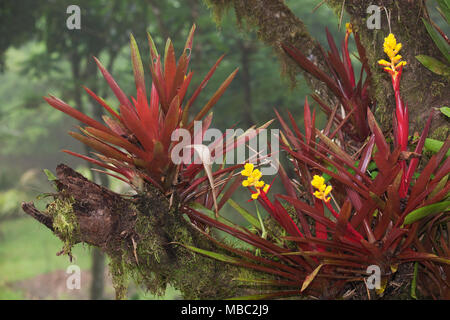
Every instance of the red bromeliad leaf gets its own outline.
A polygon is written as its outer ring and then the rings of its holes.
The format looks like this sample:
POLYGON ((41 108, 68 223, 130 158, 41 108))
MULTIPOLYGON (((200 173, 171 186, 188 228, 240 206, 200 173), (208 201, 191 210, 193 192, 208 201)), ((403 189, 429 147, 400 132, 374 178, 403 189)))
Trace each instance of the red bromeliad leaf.
POLYGON ((171 103, 166 115, 164 123, 164 127, 161 138, 164 148, 166 152, 169 150, 169 145, 171 141, 171 134, 178 126, 180 114, 180 100, 178 96, 175 96, 171 103))
POLYGON ((100 166, 109 170, 111 170, 123 175, 129 178, 131 178, 131 177, 127 172, 127 171, 120 169, 110 165, 108 165, 103 162, 97 160, 80 154, 67 150, 61 150, 64 152, 73 156, 75 156, 85 160, 94 164, 100 166))
POLYGON ((119 150, 108 145, 96 139, 84 136, 80 134, 73 132, 69 132, 69 134, 76 139, 108 157, 124 162, 130 162, 131 158, 124 153, 119 150))
POLYGON ((83 86, 83 87, 88 94, 90 95, 103 107, 113 116, 118 120, 121 121, 121 119, 120 115, 118 115, 116 111, 115 111, 101 98, 96 95, 96 94, 86 87, 83 86))
POLYGON ((243 233, 242 231, 232 228, 197 211, 190 208, 186 208, 185 212, 193 219, 214 227, 222 231, 226 232, 239 239, 247 243, 267 252, 267 253, 272 254, 287 262, 299 264, 308 269, 310 269, 310 265, 307 265, 305 261, 296 257, 288 257, 281 255, 284 253, 289 252, 289 250, 278 246, 269 241, 255 235, 247 233, 243 233))
POLYGON ((311 111, 308 102, 307 98, 305 98, 304 109, 304 116, 305 132, 306 144, 309 145, 311 141, 312 136, 314 132, 312 130, 313 125, 311 117, 311 111))
POLYGON ((207 74, 194 93, 187 103, 184 109, 183 116, 183 124, 187 124, 188 118, 188 112, 190 108, 197 98, 198 96, 201 92, 206 86, 209 80, 212 76, 216 70, 218 66, 225 56, 226 55, 222 55, 216 62, 207 74))
POLYGON ((382 132, 375 119, 372 112, 368 108, 367 113, 367 114, 369 126, 372 132, 375 137, 375 142, 377 146, 379 152, 383 157, 387 158, 387 157, 390 153, 390 151, 387 143, 382 132))
MULTIPOLYGON (((168 99, 173 99, 174 92, 173 87, 176 86, 175 79, 177 74, 177 69, 175 53, 173 45, 169 37, 167 41, 166 46, 164 58, 164 68, 165 74, 164 74, 166 89, 165 93, 168 99)), ((184 72, 183 75, 184 77, 184 72)))
POLYGON ((288 265, 275 261, 255 255, 253 253, 235 248, 219 241, 207 233, 201 230, 199 230, 202 234, 218 246, 225 249, 230 252, 239 256, 252 260, 257 263, 267 265, 279 270, 282 270, 285 278, 289 278, 293 280, 298 281, 303 276, 303 272, 297 268, 292 267, 288 265))
POLYGON ((141 91, 145 98, 146 98, 146 94, 145 79, 144 70, 141 58, 137 44, 132 34, 130 36, 130 44, 133 69, 137 91, 141 91))
POLYGON ((103 66, 99 60, 95 57, 94 58, 94 59, 99 69, 112 90, 121 104, 127 107, 131 110, 133 110, 132 104, 128 98, 125 94, 120 88, 111 75, 103 66))
POLYGON ((146 130, 142 127, 141 123, 136 114, 131 111, 127 108, 121 104, 120 108, 121 114, 123 118, 123 122, 128 129, 135 134, 140 143, 144 146, 146 152, 151 154, 153 151, 153 141, 149 136, 146 130))
POLYGON ((293 58, 302 68, 311 74, 318 79, 324 82, 328 87, 336 96, 340 97, 341 93, 339 89, 333 80, 321 70, 317 67, 305 56, 297 49, 284 44, 282 44, 283 49, 287 52, 287 54, 293 58))
POLYGON ((98 139, 112 144, 125 149, 129 152, 137 156, 146 161, 149 157, 144 151, 120 136, 116 135, 112 135, 103 131, 90 127, 84 129, 90 134, 98 139))
POLYGON ((212 97, 207 103, 195 117, 193 121, 187 126, 188 131, 189 130, 193 127, 194 121, 198 121, 202 119, 210 110, 217 102, 231 83, 239 69, 235 69, 235 71, 230 74, 230 75, 222 84, 212 97))
POLYGON ((331 49, 331 53, 335 56, 339 57, 340 55, 337 47, 333 37, 330 33, 328 29, 329 28, 325 28, 327 39, 330 49, 331 49))
POLYGON ((160 56, 158 56, 155 63, 151 63, 150 65, 150 69, 152 76, 153 84, 154 84, 158 94, 159 100, 159 101, 161 103, 162 111, 167 112, 169 105, 168 96, 167 98, 165 87, 165 80, 162 72, 161 65, 161 60, 160 56))
MULTIPOLYGON (((189 62, 191 55, 192 48, 193 44, 194 34, 196 29, 196 25, 194 23, 193 26, 192 26, 186 41, 186 42, 183 54, 184 53, 186 53, 187 57, 187 60, 189 64, 189 62)), ((186 73, 186 70, 184 70, 184 73, 186 73)))
POLYGON ((57 98, 50 95, 50 97, 44 97, 45 100, 53 107, 67 114, 83 123, 101 130, 107 132, 112 131, 106 127, 93 119, 87 116, 81 112, 71 107, 67 104, 61 100, 57 98))

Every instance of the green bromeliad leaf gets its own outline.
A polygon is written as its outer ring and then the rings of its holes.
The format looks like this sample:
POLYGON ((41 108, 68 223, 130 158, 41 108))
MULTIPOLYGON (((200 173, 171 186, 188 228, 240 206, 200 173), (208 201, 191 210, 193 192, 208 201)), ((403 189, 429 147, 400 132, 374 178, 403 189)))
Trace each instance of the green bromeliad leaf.
POLYGON ((440 36, 429 22, 422 18, 423 22, 424 23, 426 28, 432 39, 438 48, 442 53, 446 59, 450 62, 450 45, 440 36))
POLYGON ((44 169, 44 173, 46 174, 48 181, 54 181, 59 179, 50 171, 51 170, 46 169, 44 169))
POLYGON ((439 6, 438 11, 440 12, 447 22, 448 23, 450 23, 450 0, 437 0, 437 2, 439 6))
POLYGON ((415 58, 420 62, 427 68, 434 73, 442 76, 449 77, 450 75, 450 66, 445 64, 438 60, 430 56, 424 55, 419 55, 415 58))
POLYGON ((243 262, 242 261, 236 258, 222 254, 206 250, 184 244, 180 244, 189 250, 209 257, 223 262, 235 264, 240 264, 243 262))
POLYGON ((443 212, 445 212, 450 210, 450 201, 443 201, 441 202, 422 207, 413 211, 407 215, 404 221, 404 224, 410 224, 415 222, 428 216, 443 212))
MULTIPOLYGON (((444 143, 444 142, 437 140, 429 138, 428 137, 425 141, 424 148, 429 151, 433 153, 437 153, 442 147, 444 143)), ((446 154, 447 158, 450 154, 450 149, 446 154)))
POLYGON ((261 226, 260 223, 257 218, 256 218, 249 212, 244 208, 242 207, 232 199, 229 199, 227 202, 247 221, 254 227, 258 229, 259 230, 261 230, 261 226))
POLYGON ((445 107, 442 107, 439 109, 441 112, 442 113, 448 117, 450 118, 450 107, 443 106, 445 107))

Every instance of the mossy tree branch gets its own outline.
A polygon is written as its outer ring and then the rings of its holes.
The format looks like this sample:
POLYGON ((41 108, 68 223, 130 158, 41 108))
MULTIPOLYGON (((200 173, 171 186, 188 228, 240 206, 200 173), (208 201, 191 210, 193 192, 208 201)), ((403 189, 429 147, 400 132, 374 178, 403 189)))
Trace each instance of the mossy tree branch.
POLYGON ((217 252, 223 252, 193 227, 179 212, 176 202, 170 207, 168 198, 150 187, 133 197, 124 197, 92 182, 65 165, 58 165, 56 184, 58 191, 54 196, 54 200, 43 213, 37 210, 31 202, 22 205, 25 212, 46 226, 64 242, 63 253, 70 254, 70 250, 73 245, 83 242, 99 248, 111 258, 110 268, 117 298, 124 298, 128 276, 132 277, 152 293, 163 295, 168 284, 181 291, 185 299, 220 299, 244 295, 257 289, 242 286, 232 279, 237 277, 250 278, 255 277, 264 278, 264 276, 233 265, 222 263, 207 257, 194 253, 175 243, 179 243, 217 252))

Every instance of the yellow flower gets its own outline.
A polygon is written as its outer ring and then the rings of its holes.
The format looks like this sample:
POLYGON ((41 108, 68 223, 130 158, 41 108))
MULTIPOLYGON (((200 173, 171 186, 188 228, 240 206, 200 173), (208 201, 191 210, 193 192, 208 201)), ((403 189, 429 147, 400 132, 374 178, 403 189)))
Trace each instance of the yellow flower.
POLYGON ((385 67, 384 69, 394 75, 398 74, 398 69, 402 66, 406 65, 406 61, 401 61, 402 56, 398 54, 402 47, 402 43, 398 43, 395 37, 391 32, 385 39, 383 46, 385 54, 390 58, 390 62, 383 59, 378 61, 378 65, 379 64, 385 67))
POLYGON ((311 185, 316 189, 318 190, 313 193, 313 194, 316 198, 320 199, 326 202, 330 202, 330 197, 328 197, 332 190, 332 185, 328 186, 325 184, 325 180, 322 176, 314 175, 312 182, 311 180, 311 185))
POLYGON ((352 28, 352 24, 350 23, 346 23, 346 29, 347 33, 351 33, 353 32, 352 28))
POLYGON ((254 165, 250 163, 246 163, 244 167, 244 170, 241 171, 241 175, 247 177, 247 179, 242 182, 242 186, 245 187, 255 187, 256 191, 257 192, 252 194, 252 199, 256 200, 259 196, 261 192, 261 187, 266 194, 270 186, 266 185, 264 181, 260 180, 262 178, 262 174, 260 170, 258 169, 254 169, 254 165))
POLYGON ((325 184, 325 180, 322 176, 314 175, 312 182, 311 180, 311 185, 317 189, 321 190, 322 191, 324 190, 326 186, 325 184))
POLYGON ((253 171, 254 167, 255 166, 251 163, 246 163, 244 167, 244 170, 240 173, 244 176, 248 176, 246 177, 250 176, 253 171))

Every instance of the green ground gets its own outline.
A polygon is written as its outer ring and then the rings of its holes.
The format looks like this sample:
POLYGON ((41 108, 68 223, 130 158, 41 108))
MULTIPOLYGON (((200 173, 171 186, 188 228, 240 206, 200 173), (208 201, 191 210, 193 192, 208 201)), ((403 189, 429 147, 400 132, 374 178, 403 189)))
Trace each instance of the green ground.
MULTIPOLYGON (((2 222, 0 224, 0 299, 30 299, 33 290, 39 290, 42 286, 42 291, 48 290, 48 299, 56 298, 61 299, 88 299, 88 288, 84 291, 75 295, 66 292, 54 293, 65 286, 65 271, 69 265, 76 264, 81 268, 83 274, 88 273, 91 265, 91 251, 88 246, 78 245, 72 250, 76 260, 72 264, 67 256, 56 256, 57 252, 61 250, 62 244, 49 230, 30 218, 26 217, 2 222), (63 276, 50 284, 44 279, 53 278, 48 276, 57 274, 63 276)), ((156 298, 141 291, 132 287, 129 294, 129 299, 154 299, 156 298)), ((107 298, 113 298, 113 290, 109 281, 106 281, 105 294, 107 298)), ((169 288, 164 299, 173 299, 177 298, 176 290, 169 288)))

